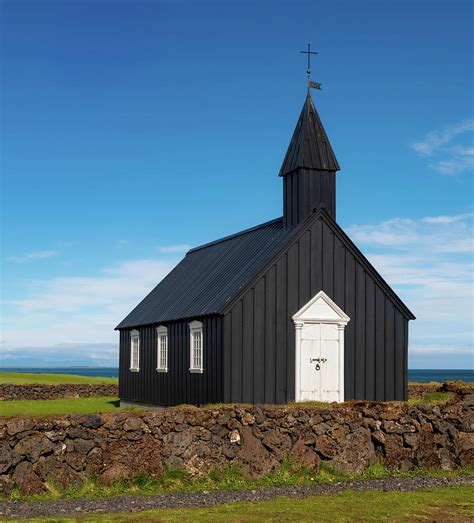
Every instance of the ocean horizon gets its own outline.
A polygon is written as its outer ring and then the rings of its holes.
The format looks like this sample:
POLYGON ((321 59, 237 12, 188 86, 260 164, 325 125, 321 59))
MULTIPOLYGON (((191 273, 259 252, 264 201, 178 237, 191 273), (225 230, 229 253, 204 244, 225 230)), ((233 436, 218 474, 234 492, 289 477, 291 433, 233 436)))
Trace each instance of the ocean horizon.
MULTIPOLYGON (((36 373, 37 374, 65 374, 98 377, 118 377, 118 367, 73 366, 45 366, 29 367, 14 366, 10 367, 0 367, 0 372, 36 373)), ((458 380, 468 382, 474 382, 474 369, 408 369, 408 381, 422 382, 441 382, 458 380)))

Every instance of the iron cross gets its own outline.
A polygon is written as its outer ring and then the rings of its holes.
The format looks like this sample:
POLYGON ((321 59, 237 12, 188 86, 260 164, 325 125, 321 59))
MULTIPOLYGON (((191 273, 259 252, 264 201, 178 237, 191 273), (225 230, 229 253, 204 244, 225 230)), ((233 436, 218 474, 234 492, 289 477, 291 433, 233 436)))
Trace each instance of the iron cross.
POLYGON ((321 90, 321 84, 317 82, 312 82, 310 78, 311 73, 310 64, 310 59, 311 55, 315 55, 319 53, 315 52, 312 52, 310 48, 310 43, 308 43, 308 46, 307 51, 300 51, 300 53, 305 54, 307 54, 308 65, 307 69, 308 81, 307 87, 308 91, 308 97, 310 94, 310 89, 313 88, 321 90))
POLYGON ((305 54, 307 54, 307 58, 308 62, 307 68, 308 80, 310 77, 311 70, 310 67, 310 56, 318 54, 317 52, 312 52, 310 49, 310 43, 308 43, 307 46, 307 51, 300 51, 300 53, 305 54))

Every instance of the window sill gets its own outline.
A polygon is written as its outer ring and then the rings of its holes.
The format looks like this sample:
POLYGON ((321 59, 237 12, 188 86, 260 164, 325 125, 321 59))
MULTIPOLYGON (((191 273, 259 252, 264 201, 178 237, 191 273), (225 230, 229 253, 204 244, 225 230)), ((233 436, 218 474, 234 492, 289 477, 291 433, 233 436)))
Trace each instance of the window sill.
POLYGON ((157 367, 156 372, 161 373, 167 373, 168 371, 167 367, 166 369, 164 368, 158 368, 157 367))
POLYGON ((191 373, 197 373, 202 374, 204 370, 205 369, 198 369, 190 368, 189 371, 191 373))
POLYGON ((138 368, 130 368, 129 371, 132 372, 139 372, 140 369, 138 368))

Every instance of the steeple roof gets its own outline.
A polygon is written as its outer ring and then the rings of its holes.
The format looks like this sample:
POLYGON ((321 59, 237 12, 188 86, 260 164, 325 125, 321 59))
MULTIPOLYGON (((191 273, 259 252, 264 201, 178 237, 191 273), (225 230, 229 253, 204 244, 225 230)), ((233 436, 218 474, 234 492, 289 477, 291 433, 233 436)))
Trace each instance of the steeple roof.
POLYGON ((328 138, 315 107, 309 92, 300 115, 288 149, 280 171, 280 177, 300 168, 329 171, 338 171, 340 168, 328 138))

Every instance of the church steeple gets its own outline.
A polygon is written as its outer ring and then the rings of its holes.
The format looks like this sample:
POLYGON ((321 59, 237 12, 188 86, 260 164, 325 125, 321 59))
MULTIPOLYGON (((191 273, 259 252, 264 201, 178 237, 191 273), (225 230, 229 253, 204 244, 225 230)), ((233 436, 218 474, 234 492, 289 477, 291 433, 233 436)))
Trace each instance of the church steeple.
POLYGON ((338 171, 340 168, 328 138, 310 95, 308 93, 280 171, 280 176, 283 176, 299 168, 312 169, 322 171, 338 171))
POLYGON ((279 174, 284 178, 284 218, 285 226, 290 227, 296 225, 305 219, 319 205, 323 204, 335 220, 336 215, 335 194, 336 196, 335 174, 340 168, 328 138, 315 107, 309 91, 306 99, 279 174))

